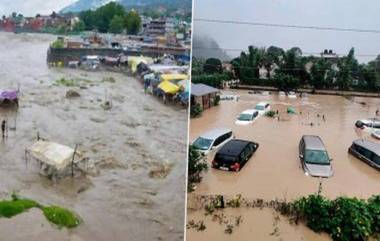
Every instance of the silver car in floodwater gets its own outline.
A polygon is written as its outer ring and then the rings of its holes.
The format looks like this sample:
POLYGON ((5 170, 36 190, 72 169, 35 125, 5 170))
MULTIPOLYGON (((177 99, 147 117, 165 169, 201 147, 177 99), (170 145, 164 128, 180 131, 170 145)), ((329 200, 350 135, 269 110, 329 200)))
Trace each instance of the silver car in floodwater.
POLYGON ((312 135, 304 135, 301 139, 299 145, 299 155, 301 163, 306 175, 317 177, 331 177, 333 174, 331 163, 332 159, 329 158, 327 151, 320 137, 312 135))
POLYGON ((226 128, 216 128, 205 133, 198 137, 192 144, 198 150, 205 155, 212 151, 220 148, 221 147, 230 140, 234 138, 233 134, 231 130, 226 128))

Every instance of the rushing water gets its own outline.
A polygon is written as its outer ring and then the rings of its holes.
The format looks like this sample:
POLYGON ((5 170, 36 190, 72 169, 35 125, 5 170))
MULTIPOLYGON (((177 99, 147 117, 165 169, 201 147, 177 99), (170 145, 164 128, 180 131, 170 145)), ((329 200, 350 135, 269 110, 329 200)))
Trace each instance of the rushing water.
MULTIPOLYGON (((337 96, 308 95, 301 98, 291 99, 274 94, 267 96, 250 94, 246 91, 235 91, 241 97, 239 101, 222 101, 219 106, 205 111, 200 118, 191 119, 190 128, 190 140, 193 140, 206 131, 216 127, 226 127, 232 129, 237 138, 255 141, 261 146, 240 172, 236 173, 210 169, 205 173, 202 181, 195 190, 195 194, 220 194, 231 195, 240 194, 249 199, 261 198, 268 200, 277 198, 291 200, 306 195, 318 192, 319 179, 305 175, 301 167, 298 155, 298 146, 301 136, 305 134, 317 135, 321 137, 331 158, 334 174, 331 178, 322 180, 322 194, 330 198, 334 198, 341 195, 367 198, 380 192, 380 172, 347 153, 353 139, 364 138, 376 141, 368 132, 356 130, 353 125, 357 119, 370 117, 374 117, 376 109, 380 107, 380 99, 370 98, 355 98, 349 99, 337 96), (258 101, 270 101, 273 110, 280 110, 280 121, 276 118, 261 117, 250 126, 236 126, 234 122, 239 113, 248 108, 253 108, 258 101), (297 115, 286 114, 286 108, 292 105, 298 113, 297 115), (323 114, 326 120, 321 119, 323 114)), ((243 212, 246 219, 241 232, 256 238, 254 224, 266 231, 273 220, 273 216, 263 213, 259 214, 255 211, 243 212), (272 221, 266 221, 266 217, 270 217, 272 221)), ((209 220, 210 229, 203 233, 189 230, 189 240, 209 240, 219 235, 221 240, 232 240, 223 233, 223 228, 215 231, 215 224, 209 220)), ((303 234, 298 232, 306 232, 304 227, 297 231, 295 227, 283 224, 282 232, 293 234, 292 239, 285 235, 282 240, 326 240, 326 237, 316 236, 312 238, 313 234, 303 234)), ((187 220, 204 218, 202 212, 190 212, 187 220)), ((239 232, 232 237, 236 240, 250 240, 239 232)), ((274 236, 265 231, 267 235, 257 240, 276 240, 274 236)), ((213 156, 213 152, 208 158, 210 163, 213 156)))
POLYGON ((0 143, 0 198, 9 198, 12 191, 17 191, 20 195, 35 199, 44 204, 56 204, 72 209, 80 215, 84 222, 74 230, 57 229, 46 222, 38 210, 33 210, 9 220, 0 219, 0 228, 1 240, 100 240, 181 240, 183 236, 185 185, 187 121, 187 110, 164 105, 154 98, 145 94, 137 80, 123 74, 104 72, 87 72, 76 70, 47 68, 46 55, 49 44, 56 36, 0 33, 0 89, 15 88, 19 87, 21 91, 20 106, 18 112, 10 111, 1 111, 1 119, 7 119, 10 127, 9 138, 0 143), (34 162, 25 162, 24 150, 35 141, 38 132, 45 138, 69 146, 79 145, 79 151, 95 160, 111 160, 113 165, 102 167, 98 175, 64 180, 56 183, 40 176, 34 162), (149 171, 169 166, 169 175, 164 178, 150 178, 149 171), (81 87, 69 87, 53 85, 60 78, 75 79, 81 87), (80 93, 81 98, 65 99, 66 90, 74 88, 80 93), (106 111, 100 105, 106 100, 112 100, 113 108, 106 111), (114 78, 114 83, 103 80, 110 77, 114 78))

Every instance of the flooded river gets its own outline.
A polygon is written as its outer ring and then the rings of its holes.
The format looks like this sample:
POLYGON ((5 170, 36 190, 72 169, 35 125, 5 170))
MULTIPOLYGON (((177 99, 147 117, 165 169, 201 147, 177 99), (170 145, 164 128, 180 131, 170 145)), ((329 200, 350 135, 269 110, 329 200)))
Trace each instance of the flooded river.
MULTIPOLYGON (((380 172, 376 170, 354 157, 348 154, 348 149, 353 140, 360 138, 373 139, 368 132, 359 131, 354 128, 355 121, 361 118, 374 117, 376 109, 380 107, 380 99, 370 98, 355 98, 349 99, 337 96, 308 95, 301 98, 293 99, 278 96, 277 94, 266 96, 250 94, 246 91, 235 91, 240 97, 240 101, 222 101, 220 105, 204 112, 201 118, 191 119, 190 128, 190 140, 194 140, 201 134, 213 128, 220 127, 226 127, 232 129, 236 137, 257 142, 261 145, 257 151, 240 172, 236 173, 210 169, 205 173, 202 181, 193 194, 216 194, 233 195, 240 194, 249 199, 261 198, 267 200, 271 200, 277 198, 291 200, 306 195, 318 192, 319 179, 305 175, 301 167, 298 155, 298 146, 301 136, 305 134, 319 135, 322 139, 332 160, 334 175, 322 181, 322 194, 330 198, 334 198, 341 195, 367 198, 380 192, 380 172), (245 126, 236 126, 234 122, 239 113, 246 109, 253 108, 258 101, 270 101, 273 110, 280 110, 280 121, 276 118, 261 117, 251 125, 245 126), (286 110, 291 105, 299 114, 295 115, 287 114, 286 110), (326 120, 321 119, 323 114, 326 120)), ((210 229, 205 232, 188 231, 189 240, 213 240, 213 235, 221 234, 222 238, 217 240, 247 240, 255 234, 253 224, 257 224, 261 230, 271 228, 274 216, 267 212, 240 210, 248 221, 241 226, 242 232, 251 233, 246 239, 240 233, 235 236, 227 236, 223 233, 223 229, 217 231, 213 229, 213 222, 208 222, 210 229)), ((283 224, 282 233, 289 233, 294 235, 275 237, 264 231, 256 231, 266 233, 261 240, 315 240, 330 240, 326 237, 318 236, 311 238, 315 235, 302 227, 296 232, 297 227, 283 224)), ((203 218, 203 211, 188 212, 188 220, 203 218)), ((209 157, 209 164, 213 156, 213 152, 209 157)))
POLYGON ((44 204, 54 204, 66 207, 78 213, 84 222, 75 230, 58 229, 46 222, 39 210, 33 210, 8 220, 0 219, 0 232, 2 241, 15 240, 84 240, 88 241, 119 240, 183 240, 183 230, 185 187, 187 122, 187 111, 176 107, 164 105, 150 95, 145 95, 140 84, 137 80, 124 74, 105 72, 86 72, 78 70, 47 68, 46 55, 49 44, 56 37, 49 35, 17 35, 6 33, 0 33, 0 89, 21 88, 20 107, 17 111, 0 111, 1 119, 6 119, 10 128, 8 139, 0 143, 0 198, 8 198, 14 190, 22 196, 34 199, 44 204), (25 162, 24 151, 36 140, 37 132, 40 136, 55 142, 73 147, 79 143, 79 151, 93 159, 105 163, 96 175, 52 182, 39 175, 35 162, 25 162), (77 86, 69 87, 54 84, 59 78, 74 79, 77 86), (80 97, 68 99, 64 96, 69 88, 79 92, 80 97), (104 110, 101 104, 110 99, 113 107, 109 110, 104 110), (165 170, 167 176, 159 177, 150 174, 157 170, 165 170))

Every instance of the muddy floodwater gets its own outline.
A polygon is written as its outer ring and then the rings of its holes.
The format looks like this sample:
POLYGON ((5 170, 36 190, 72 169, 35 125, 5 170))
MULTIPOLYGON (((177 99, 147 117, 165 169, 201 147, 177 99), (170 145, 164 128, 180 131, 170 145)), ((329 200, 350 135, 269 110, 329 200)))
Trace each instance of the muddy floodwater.
POLYGON ((0 219, 0 232, 2 241, 15 240, 84 240, 88 241, 119 240, 183 240, 187 125, 187 110, 173 106, 166 106, 150 95, 145 95, 139 82, 135 79, 124 74, 107 72, 88 72, 77 70, 47 68, 46 55, 49 43, 57 37, 49 35, 41 35, 0 33, 0 89, 19 88, 21 92, 19 111, 1 110, 0 118, 8 120, 9 130, 9 137, 0 143, 0 198, 9 198, 11 193, 15 191, 22 196, 34 199, 44 204, 56 204, 70 209, 79 214, 84 221, 78 228, 71 230, 59 229, 47 222, 39 210, 33 210, 10 219, 0 219), (37 132, 42 137, 61 144, 73 147, 78 143, 80 152, 100 163, 97 174, 65 179, 55 182, 40 176, 35 162, 25 160, 25 149, 36 140, 37 132), (74 79, 76 86, 70 87, 55 84, 59 78, 74 79), (77 91, 81 97, 67 99, 64 94, 70 89, 77 91), (112 101, 112 108, 106 111, 101 105, 106 101, 112 101))
MULTIPOLYGON (((236 138, 257 141, 260 145, 257 151, 240 172, 226 172, 210 168, 204 175, 203 179, 192 195, 203 194, 216 194, 233 195, 240 194, 244 197, 250 199, 262 198, 266 200, 279 199, 292 200, 318 191, 320 179, 304 175, 298 155, 298 146, 301 136, 307 134, 317 135, 321 137, 331 158, 334 175, 330 178, 322 180, 322 194, 330 198, 334 198, 342 195, 361 198, 367 198, 380 192, 380 172, 347 153, 353 140, 360 138, 376 141, 369 132, 356 130, 354 124, 356 120, 375 116, 376 109, 380 107, 380 99, 372 98, 346 98, 338 96, 306 95, 301 98, 293 99, 275 94, 266 96, 255 94, 250 94, 246 91, 234 91, 240 97, 239 101, 221 101, 220 105, 205 111, 200 118, 191 119, 190 128, 190 141, 194 140, 201 134, 213 128, 220 127, 231 128, 236 138), (258 118, 253 124, 246 126, 238 126, 234 123, 239 113, 246 109, 253 108, 260 101, 270 102, 272 110, 278 110, 280 114, 280 120, 263 116, 258 118), (288 114, 286 109, 291 106, 297 111, 296 115, 288 114), (321 118, 325 115, 325 121, 321 118)), ((275 216, 268 211, 251 211, 240 210, 245 220, 240 228, 239 234, 232 236, 226 235, 220 227, 203 216, 203 211, 188 211, 188 220, 205 219, 210 228, 204 232, 188 231, 189 240, 250 240, 246 237, 257 237, 251 235, 262 234, 261 240, 330 240, 327 236, 316 235, 304 227, 289 226, 286 222, 279 221, 281 235, 268 235, 273 231, 272 223, 275 216), (259 229, 252 226, 258 225, 259 229)), ((215 153, 211 153, 208 157, 209 164, 215 153)))

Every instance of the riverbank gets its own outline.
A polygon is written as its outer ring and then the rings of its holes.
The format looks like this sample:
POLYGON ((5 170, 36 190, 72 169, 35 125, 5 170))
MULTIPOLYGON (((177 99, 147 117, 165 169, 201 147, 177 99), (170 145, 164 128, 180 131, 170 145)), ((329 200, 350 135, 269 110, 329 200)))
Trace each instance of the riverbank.
POLYGON ((0 119, 7 119, 10 129, 8 139, 0 143, 2 158, 0 162, 0 175, 3 181, 0 185, 0 198, 6 198, 14 191, 42 203, 56 204, 74 211, 85 221, 74 230, 57 229, 49 224, 40 213, 33 210, 8 220, 0 219, 0 227, 1 239, 5 241, 27 239, 32 241, 51 240, 64 241, 71 240, 92 241, 115 240, 178 240, 183 239, 185 184, 187 123, 187 110, 160 103, 153 96, 145 94, 138 80, 120 73, 96 71, 92 72, 73 69, 49 68, 46 63, 46 52, 51 41, 55 39, 53 35, 9 34, 0 34, 0 74, 3 80, 2 85, 4 89, 20 87, 20 106, 17 112, 6 110, 0 112, 0 119), (26 164, 24 156, 25 149, 36 140, 37 132, 43 137, 55 142, 72 147, 79 143, 79 152, 100 163, 99 172, 94 175, 85 175, 72 179, 71 177, 55 182, 39 175, 38 168, 33 161, 26 164), (67 98, 65 93, 70 90, 78 91, 79 97, 67 98), (60 79, 72 80, 74 87, 61 84, 60 79), (112 108, 102 108, 106 100, 112 100, 112 108), (168 126, 174 128, 176 132, 168 131, 168 126), (24 231, 15 235, 15 229, 24 231))

